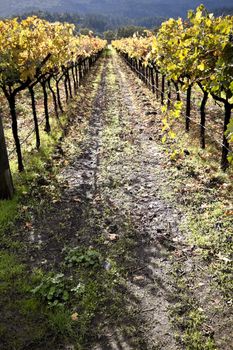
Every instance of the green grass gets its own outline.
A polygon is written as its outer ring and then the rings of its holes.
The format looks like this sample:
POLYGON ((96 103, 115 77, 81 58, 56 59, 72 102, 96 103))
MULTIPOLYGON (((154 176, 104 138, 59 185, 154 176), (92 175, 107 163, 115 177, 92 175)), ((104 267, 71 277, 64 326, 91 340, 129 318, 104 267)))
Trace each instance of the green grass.
POLYGON ((57 339, 62 338, 65 332, 71 329, 72 320, 68 316, 67 310, 59 310, 55 313, 48 308, 30 291, 40 283, 43 277, 43 273, 36 271, 30 272, 27 266, 21 263, 18 254, 21 250, 25 251, 24 243, 14 238, 14 232, 17 233, 17 228, 16 223, 18 219, 27 220, 27 210, 23 211, 24 203, 26 203, 26 208, 35 207, 36 199, 31 196, 31 190, 39 177, 47 177, 56 173, 56 167, 47 168, 56 147, 63 132, 63 128, 67 124, 68 120, 67 115, 59 117, 63 127, 58 123, 55 118, 51 118, 51 125, 52 131, 49 135, 45 132, 41 130, 41 147, 39 152, 30 145, 27 150, 23 145, 23 159, 25 167, 25 172, 18 173, 16 158, 10 162, 15 190, 15 194, 12 200, 4 201, 0 200, 0 236, 2 248, 0 252, 0 304, 2 317, 0 317, 0 331, 1 341, 5 349, 10 350, 23 350, 29 342, 43 343, 45 336, 50 334, 57 339))
POLYGON ((0 291, 0 303, 1 309, 0 328, 1 342, 7 344, 6 349, 12 350, 16 348, 20 350, 23 349, 23 345, 27 341, 28 335, 27 323, 31 319, 32 322, 31 335, 37 339, 39 334, 42 330, 37 329, 33 323, 33 318, 38 321, 38 316, 41 315, 41 311, 40 306, 35 298, 32 297, 29 291, 33 282, 35 281, 28 279, 28 274, 23 264, 21 264, 13 254, 1 251, 0 256, 0 278, 1 282, 0 291), (9 324, 13 327, 17 322, 21 325, 9 334, 9 324))
POLYGON ((0 235, 5 231, 10 221, 17 217, 17 209, 19 201, 19 197, 18 195, 14 195, 16 196, 10 201, 5 201, 1 200, 0 203, 0 235))
MULTIPOLYGON (((25 166, 25 171, 21 173, 18 173, 17 164, 16 158, 10 163, 11 169, 15 190, 15 194, 13 199, 8 201, 4 200, 0 200, 0 237, 2 236, 8 227, 10 225, 19 218, 20 214, 19 208, 24 197, 28 194, 33 183, 39 176, 45 176, 50 173, 46 170, 46 165, 51 158, 59 139, 62 135, 63 131, 55 119, 51 119, 51 123, 52 131, 49 135, 43 131, 41 134, 41 147, 39 151, 36 150, 26 151, 23 152, 23 158, 25 166)), ((64 126, 67 121, 67 117, 62 116, 61 121, 64 126)), ((30 200, 28 197, 27 200, 27 205, 30 205, 30 200)))
POLYGON ((3 349, 10 350, 23 350, 31 343, 43 346, 44 341, 46 348, 53 349, 53 342, 57 340, 57 343, 64 341, 64 337, 75 338, 74 323, 71 318, 71 311, 63 307, 52 309, 45 304, 32 293, 32 288, 42 281, 44 274, 40 271, 35 271, 31 273, 27 270, 26 266, 20 263, 14 255, 6 252, 0 252, 0 278, 1 282, 0 289, 0 305, 1 309, 0 326, 0 333, 1 339, 0 344, 5 344, 3 349), (45 339, 49 336, 52 339, 45 339))

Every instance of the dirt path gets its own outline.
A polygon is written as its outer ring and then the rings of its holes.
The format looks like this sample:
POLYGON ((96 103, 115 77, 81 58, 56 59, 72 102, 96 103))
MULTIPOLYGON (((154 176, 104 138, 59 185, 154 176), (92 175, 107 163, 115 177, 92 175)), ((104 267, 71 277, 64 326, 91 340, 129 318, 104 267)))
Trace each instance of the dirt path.
MULTIPOLYGON (((136 271, 129 274, 126 284, 127 292, 131 299, 137 300, 138 313, 142 332, 147 349, 177 349, 172 333, 168 312, 169 303, 172 302, 172 288, 169 276, 171 266, 168 258, 170 253, 174 248, 170 241, 173 235, 177 234, 177 214, 159 198, 160 181, 165 181, 160 174, 160 160, 162 156, 157 146, 153 144, 144 130, 145 126, 141 117, 142 112, 137 105, 121 63, 115 55, 108 63, 108 78, 103 97, 103 115, 102 119, 104 126, 100 136, 100 160, 97 172, 97 181, 98 191, 101 196, 102 203, 109 203, 119 210, 121 216, 127 217, 132 226, 133 246, 133 251, 123 253, 131 255, 133 261, 129 261, 129 270, 136 271)), ((120 342, 123 349, 133 349, 120 332, 112 329, 108 332, 116 334, 105 341, 109 344, 109 349, 121 348, 118 344, 120 342)), ((100 345, 95 349, 106 349, 100 345)), ((122 232, 118 229, 117 233, 120 237, 122 232)), ((115 219, 117 228, 118 216, 115 219)))
MULTIPOLYGON (((35 267, 41 267, 47 271, 54 270, 59 271, 64 259, 67 248, 82 247, 98 249, 106 258, 106 270, 116 270, 116 292, 111 289, 109 297, 95 315, 84 340, 82 350, 180 350, 185 348, 182 342, 177 342, 177 329, 173 328, 171 317, 172 310, 179 301, 174 273, 179 267, 180 256, 175 254, 183 247, 189 253, 178 229, 182 217, 175 205, 164 200, 161 191, 172 189, 172 184, 166 174, 163 162, 164 153, 148 130, 147 115, 153 116, 154 111, 145 99, 138 102, 136 94, 137 85, 133 86, 134 75, 126 70, 125 65, 114 52, 100 61, 100 81, 93 82, 93 92, 86 95, 86 101, 80 108, 79 118, 87 118, 82 123, 83 133, 81 142, 78 130, 73 127, 66 141, 61 144, 61 157, 65 156, 67 164, 56 177, 61 186, 61 198, 54 201, 46 211, 32 216, 32 228, 29 233, 28 248, 31 264, 35 267)), ((66 346, 61 349, 77 349, 71 340, 72 345, 66 346)), ((187 273, 190 268, 189 263, 185 268, 187 273)), ((214 349, 214 347, 203 347, 203 349, 214 349)), ((196 346, 189 349, 201 349, 196 346)))
MULTIPOLYGON (((92 206, 96 211, 98 225, 102 228, 107 240, 108 235, 116 234, 124 240, 124 235, 133 236, 133 252, 124 251, 123 254, 129 255, 129 265, 125 268, 136 272, 130 273, 126 283, 126 292, 129 297, 129 308, 133 300, 136 300, 141 335, 144 339, 143 349, 177 349, 172 333, 169 317, 168 307, 173 298, 173 291, 169 276, 171 268, 171 263, 168 258, 171 250, 175 247, 171 244, 172 236, 177 234, 177 223, 178 215, 159 198, 158 192, 162 178, 160 165, 161 153, 156 145, 150 141, 148 135, 143 133, 145 126, 141 117, 142 110, 138 108, 120 60, 115 55, 106 61, 101 82, 94 105, 89 129, 90 137, 85 146, 87 154, 74 161, 72 168, 68 168, 63 174, 69 183, 68 196, 73 192, 77 195, 77 190, 83 186, 87 189, 85 197, 94 202, 92 206), (122 217, 127 220, 132 232, 122 232, 120 228, 122 217), (113 217, 103 217, 103 213, 110 210, 114 212, 113 217)), ((121 330, 112 326, 106 328, 106 335, 100 344, 96 345, 95 349, 136 349, 125 337, 121 330)))

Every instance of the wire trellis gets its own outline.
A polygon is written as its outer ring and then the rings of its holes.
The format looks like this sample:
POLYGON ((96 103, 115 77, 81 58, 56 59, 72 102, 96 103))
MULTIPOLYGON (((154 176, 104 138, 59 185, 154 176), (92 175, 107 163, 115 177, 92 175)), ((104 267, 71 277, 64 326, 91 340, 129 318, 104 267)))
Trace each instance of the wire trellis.
MULTIPOLYGON (((160 93, 165 93, 160 89, 156 86, 157 85, 151 83, 150 79, 149 79, 140 71, 134 66, 125 58, 123 56, 124 61, 130 66, 132 70, 139 74, 142 78, 147 81, 150 86, 160 93)), ((207 128, 201 124, 197 122, 191 118, 187 116, 184 116, 188 119, 195 124, 204 129, 207 131, 208 136, 212 137, 217 144, 224 148, 229 152, 231 152, 231 151, 228 147, 218 140, 213 137, 213 135, 210 135, 209 130, 209 128, 207 128)), ((171 103, 174 102, 171 98, 167 97, 167 100, 171 102, 171 103)))

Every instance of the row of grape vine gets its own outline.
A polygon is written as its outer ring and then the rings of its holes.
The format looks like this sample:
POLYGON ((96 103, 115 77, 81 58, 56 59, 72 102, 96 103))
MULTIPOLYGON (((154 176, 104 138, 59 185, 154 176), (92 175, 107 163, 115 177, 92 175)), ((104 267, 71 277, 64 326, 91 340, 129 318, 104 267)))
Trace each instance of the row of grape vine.
POLYGON ((225 171, 233 160, 231 150, 233 139, 233 121, 231 115, 233 107, 233 17, 229 16, 215 18, 213 14, 208 13, 202 4, 194 11, 190 10, 186 19, 170 19, 162 24, 156 35, 148 32, 146 37, 134 37, 114 41, 113 45, 123 56, 129 64, 151 88, 163 106, 162 110, 167 113, 163 117, 163 131, 175 135, 172 130, 173 120, 178 118, 182 109, 181 94, 185 92, 186 97, 185 124, 186 133, 190 131, 190 124, 192 120, 191 109, 191 99, 193 90, 198 86, 202 94, 200 113, 200 145, 203 150, 206 146, 206 104, 210 97, 223 106, 225 115, 223 125, 221 168, 225 171), (173 85, 176 95, 176 103, 171 98, 171 89, 173 85))
MULTIPOLYGON (((50 91, 53 101, 55 114, 58 119, 59 114, 65 112, 62 103, 60 88, 63 83, 66 97, 66 102, 76 94, 81 81, 83 77, 99 56, 106 45, 104 40, 94 37, 90 34, 90 36, 76 35, 74 25, 65 23, 51 23, 33 16, 21 21, 16 18, 7 20, 0 21, 0 87, 7 101, 12 123, 12 131, 17 155, 18 169, 21 173, 24 169, 24 165, 18 127, 18 118, 16 104, 16 98, 23 91, 28 90, 31 102, 32 115, 36 139, 36 146, 38 150, 41 143, 39 125, 38 121, 35 91, 38 85, 42 87, 45 121, 45 131, 49 134, 51 130, 50 116, 48 104, 48 94, 50 91)), ((0 140, 1 144, 0 157, 0 198, 7 198, 12 196, 12 182, 9 172, 9 164, 3 130, 2 121, 1 120, 0 140)))

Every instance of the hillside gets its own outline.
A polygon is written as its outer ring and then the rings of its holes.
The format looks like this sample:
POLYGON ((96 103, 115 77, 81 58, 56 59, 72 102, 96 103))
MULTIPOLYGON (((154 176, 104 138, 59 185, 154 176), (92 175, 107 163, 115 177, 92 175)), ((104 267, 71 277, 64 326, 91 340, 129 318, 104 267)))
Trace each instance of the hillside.
MULTIPOLYGON (((51 1, 43 0, 21 0, 20 2, 16 0, 9 0, 6 2, 3 0, 0 1, 0 12, 2 17, 21 13, 34 10, 45 10, 53 12, 68 12, 91 13, 114 14, 114 15, 132 18, 143 17, 154 15, 159 16, 181 16, 185 14, 188 9, 193 8, 200 4, 200 0, 177 0, 175 6, 173 0, 146 0, 142 1, 138 0, 62 0, 49 0, 51 1)), ((211 10, 219 7, 219 1, 215 0, 204 0, 203 3, 211 10)), ((221 0, 221 7, 228 7, 232 6, 232 0, 221 0)))

